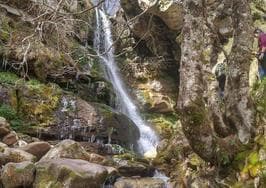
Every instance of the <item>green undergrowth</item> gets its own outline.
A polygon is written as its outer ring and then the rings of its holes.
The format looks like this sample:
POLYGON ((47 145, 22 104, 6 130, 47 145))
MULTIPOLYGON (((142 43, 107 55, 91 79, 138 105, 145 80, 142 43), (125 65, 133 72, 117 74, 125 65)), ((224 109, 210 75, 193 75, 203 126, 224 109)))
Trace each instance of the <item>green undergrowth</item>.
POLYGON ((19 114, 17 113, 15 109, 10 106, 5 104, 1 104, 0 107, 0 116, 3 117, 10 122, 11 127, 16 130, 17 129, 21 126, 23 125, 23 121, 19 114))
POLYGON ((0 83, 3 84, 9 84, 13 85, 17 83, 16 82, 20 79, 19 78, 16 74, 8 72, 0 72, 0 83))
POLYGON ((28 124, 34 123, 40 125, 48 125, 53 123, 54 119, 53 113, 57 108, 60 102, 61 90, 57 85, 49 83, 45 84, 35 79, 31 79, 27 81, 20 78, 15 74, 10 72, 0 72, 0 84, 6 87, 9 93, 5 102, 1 105, 0 112, 0 116, 2 116, 9 120, 12 126, 17 128, 25 122, 28 124))
POLYGON ((260 82, 255 83, 253 87, 252 94, 254 100, 256 104, 256 106, 257 112, 261 114, 262 115, 266 114, 266 78, 265 78, 260 82))
POLYGON ((148 121, 149 122, 154 125, 159 134, 164 138, 169 138, 177 132, 180 128, 180 126, 178 122, 179 118, 177 114, 173 113, 166 114, 152 113, 145 113, 144 116, 148 121))

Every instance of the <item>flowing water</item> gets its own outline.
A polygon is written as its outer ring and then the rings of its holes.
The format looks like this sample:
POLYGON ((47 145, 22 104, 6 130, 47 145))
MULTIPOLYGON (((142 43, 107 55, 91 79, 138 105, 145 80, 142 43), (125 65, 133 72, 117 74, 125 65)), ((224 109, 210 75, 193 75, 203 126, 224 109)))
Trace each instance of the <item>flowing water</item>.
POLYGON ((159 141, 158 137, 152 128, 148 126, 141 116, 136 105, 134 103, 131 97, 128 93, 120 75, 119 70, 116 64, 114 56, 114 50, 112 46, 113 44, 110 22, 104 10, 97 7, 96 12, 96 28, 94 45, 97 52, 100 57, 101 61, 104 65, 107 79, 111 82, 116 93, 117 97, 117 110, 125 114, 136 124, 139 129, 140 133, 140 138, 138 141, 138 149, 141 154, 148 152, 152 152, 156 151, 156 147, 159 141))
MULTIPOLYGON (((116 7, 108 8, 108 4, 105 4, 105 9, 101 8, 96 8, 96 28, 94 42, 94 47, 99 55, 100 59, 104 66, 106 79, 111 82, 115 91, 117 97, 116 104, 116 109, 122 113, 128 116, 136 125, 139 129, 140 133, 140 138, 138 141, 138 151, 143 155, 147 152, 156 152, 156 148, 159 141, 158 137, 154 131, 145 121, 141 116, 137 106, 134 103, 132 98, 129 94, 122 79, 117 65, 114 56, 113 42, 111 28, 111 24, 105 11, 106 9, 109 14, 113 14, 114 10, 118 9, 116 7)), ((154 178, 159 178, 166 182, 170 179, 162 173, 156 171, 154 178)), ((113 7, 114 4, 111 3, 113 7)), ((167 182, 166 185, 167 188, 167 182)))

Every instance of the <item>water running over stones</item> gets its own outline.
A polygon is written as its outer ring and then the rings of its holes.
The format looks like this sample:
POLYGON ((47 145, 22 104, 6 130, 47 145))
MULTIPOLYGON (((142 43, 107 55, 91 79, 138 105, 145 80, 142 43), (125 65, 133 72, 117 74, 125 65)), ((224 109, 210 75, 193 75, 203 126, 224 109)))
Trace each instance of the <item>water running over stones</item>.
POLYGON ((111 27, 110 22, 103 8, 96 8, 96 29, 95 33, 94 46, 103 64, 105 69, 106 77, 112 84, 115 90, 117 98, 117 102, 116 106, 117 110, 126 115, 136 124, 139 129, 140 133, 140 138, 138 141, 138 152, 143 155, 148 152, 148 153, 152 153, 156 154, 156 146, 158 145, 159 139, 158 137, 152 128, 148 126, 141 116, 137 106, 134 103, 131 97, 127 91, 119 72, 114 56, 113 42, 112 38, 111 27))

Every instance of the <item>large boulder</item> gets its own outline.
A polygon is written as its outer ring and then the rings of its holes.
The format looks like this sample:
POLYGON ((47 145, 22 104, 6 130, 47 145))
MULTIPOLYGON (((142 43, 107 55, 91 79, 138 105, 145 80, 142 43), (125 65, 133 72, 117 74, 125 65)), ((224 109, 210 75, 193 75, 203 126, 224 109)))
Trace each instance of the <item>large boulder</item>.
POLYGON ((165 188, 166 186, 164 181, 160 179, 154 178, 121 178, 114 184, 114 188, 148 188, 165 188))
POLYGON ((107 160, 103 156, 93 153, 88 153, 79 143, 72 140, 63 140, 51 149, 42 157, 41 161, 52 159, 66 158, 73 159, 80 159, 91 162, 101 164, 105 163, 107 160))
POLYGON ((66 158, 75 159, 80 159, 88 161, 90 160, 90 154, 85 151, 85 150, 79 143, 72 140, 64 140, 62 141, 56 145, 42 157, 41 161, 52 159, 66 158))
POLYGON ((63 96, 58 110, 55 113, 57 118, 58 126, 50 126, 38 129, 32 131, 38 131, 42 137, 66 139, 74 139, 86 141, 102 143, 107 144, 110 140, 112 144, 113 143, 119 144, 129 149, 132 145, 137 146, 137 141, 140 135, 137 126, 128 118, 124 115, 120 113, 115 111, 110 107, 106 105, 97 103, 89 103, 85 101, 80 99, 76 99, 76 97, 67 96, 63 96))
POLYGON ((9 163, 4 166, 2 170, 2 176, 1 174, 2 183, 5 188, 27 187, 31 187, 31 186, 34 180, 35 172, 35 167, 33 163, 28 161, 24 161, 26 162, 16 163, 9 163))
POLYGON ((20 148, 18 148, 29 153, 37 157, 37 159, 39 159, 45 155, 51 148, 51 146, 48 142, 44 142, 40 141, 42 142, 34 142, 27 144, 27 145, 20 148))
POLYGON ((4 137, 2 140, 2 142, 8 145, 9 146, 14 145, 16 142, 17 144, 18 138, 17 134, 13 131, 11 132, 5 136, 4 137))
POLYGON ((97 188, 101 187, 104 183, 108 175, 108 172, 105 167, 82 160, 70 159, 52 159, 48 160, 44 160, 40 162, 36 163, 36 176, 34 184, 34 188, 45 188, 62 187, 85 188, 85 187, 92 188, 97 188))
POLYGON ((114 158, 114 160, 116 163, 116 167, 120 175, 127 177, 135 176, 139 176, 143 177, 152 176, 154 172, 154 168, 149 165, 149 164, 135 160, 128 160, 124 159, 114 158))
POLYGON ((3 158, 5 164, 9 162, 20 163, 18 162, 29 161, 34 162, 36 161, 36 157, 33 155, 22 150, 14 148, 5 148, 4 152, 2 153, 1 154, 1 158, 3 158))

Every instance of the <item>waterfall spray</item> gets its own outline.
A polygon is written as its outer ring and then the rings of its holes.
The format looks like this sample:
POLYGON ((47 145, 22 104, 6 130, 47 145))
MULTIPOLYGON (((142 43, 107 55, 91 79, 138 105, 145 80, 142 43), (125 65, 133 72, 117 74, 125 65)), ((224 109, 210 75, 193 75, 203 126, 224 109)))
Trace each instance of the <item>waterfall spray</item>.
POLYGON ((126 115, 136 124, 139 129, 140 133, 140 138, 138 141, 138 148, 139 152, 143 155, 148 152, 156 153, 156 147, 159 141, 158 137, 152 128, 148 126, 141 116, 139 111, 137 107, 134 103, 131 97, 128 93, 121 78, 118 68, 115 61, 114 54, 114 50, 112 46, 113 44, 110 22, 104 10, 100 9, 101 8, 96 8, 96 29, 94 42, 94 46, 104 66, 106 74, 106 78, 111 82, 115 91, 117 98, 117 110, 126 115))

